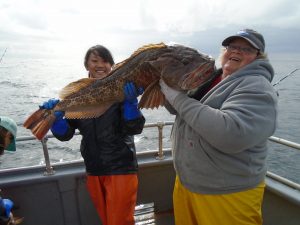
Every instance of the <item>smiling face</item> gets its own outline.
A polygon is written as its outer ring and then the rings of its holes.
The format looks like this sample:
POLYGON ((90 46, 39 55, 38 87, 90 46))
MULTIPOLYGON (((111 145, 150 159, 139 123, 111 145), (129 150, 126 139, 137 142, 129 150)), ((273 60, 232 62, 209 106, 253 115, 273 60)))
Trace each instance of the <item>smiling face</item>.
POLYGON ((89 55, 89 56, 87 60, 86 67, 87 71, 89 72, 89 76, 90 78, 94 78, 101 79, 107 76, 111 70, 112 66, 109 62, 105 62, 102 57, 99 56, 93 52, 89 55))
POLYGON ((235 72, 241 68, 252 62, 257 58, 258 52, 249 42, 241 38, 237 38, 230 42, 229 47, 227 47, 223 54, 221 58, 221 65, 223 70, 222 79, 235 72))

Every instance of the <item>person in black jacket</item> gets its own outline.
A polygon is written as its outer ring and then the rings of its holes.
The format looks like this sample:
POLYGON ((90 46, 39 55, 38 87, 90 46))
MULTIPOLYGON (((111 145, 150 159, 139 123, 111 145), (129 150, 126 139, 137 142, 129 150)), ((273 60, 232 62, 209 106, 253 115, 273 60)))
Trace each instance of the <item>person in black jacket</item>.
MULTIPOLYGON (((51 129, 54 136, 61 141, 69 141, 73 136, 77 128, 82 136, 80 150, 86 167, 87 177, 87 187, 93 202, 104 225, 134 225, 134 212, 136 201, 138 184, 137 171, 138 168, 136 156, 136 152, 133 135, 140 134, 144 128, 145 119, 138 107, 137 97, 144 92, 141 88, 136 87, 132 82, 127 82, 124 87, 125 98, 124 102, 113 104, 101 117, 90 119, 65 119, 62 112, 56 112, 56 120, 51 129)), ((85 67, 89 73, 89 77, 101 79, 108 75, 114 63, 113 57, 108 49, 101 45, 97 45, 92 47, 87 51, 84 62, 85 67)), ((41 106, 41 108, 51 109, 60 101, 56 99, 50 99, 41 106)))

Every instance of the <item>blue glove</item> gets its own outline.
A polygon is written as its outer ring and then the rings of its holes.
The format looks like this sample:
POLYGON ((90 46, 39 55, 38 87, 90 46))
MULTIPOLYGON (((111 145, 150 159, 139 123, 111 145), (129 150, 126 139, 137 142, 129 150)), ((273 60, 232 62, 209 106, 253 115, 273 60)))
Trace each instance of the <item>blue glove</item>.
POLYGON ((11 211, 11 210, 13 206, 13 202, 9 199, 2 199, 0 196, 0 216, 2 217, 9 218, 11 211))
POLYGON ((136 87, 133 82, 127 82, 124 86, 124 91, 125 99, 123 105, 124 103, 124 116, 125 120, 133 120, 141 116, 142 115, 139 109, 138 108, 138 102, 137 97, 143 93, 144 91, 142 87, 136 88, 136 87))
MULTIPOLYGON (((66 120, 65 118, 64 120, 64 112, 62 111, 55 111, 54 114, 56 118, 56 119, 51 128, 52 133, 58 135, 65 135, 68 129, 68 124, 66 120)), ((53 109, 59 101, 58 99, 49 99, 49 100, 45 102, 42 105, 38 106, 42 109, 53 109)))
POLYGON ((41 105, 38 107, 41 109, 49 109, 49 110, 54 108, 59 101, 59 99, 49 99, 49 100, 45 102, 41 105))

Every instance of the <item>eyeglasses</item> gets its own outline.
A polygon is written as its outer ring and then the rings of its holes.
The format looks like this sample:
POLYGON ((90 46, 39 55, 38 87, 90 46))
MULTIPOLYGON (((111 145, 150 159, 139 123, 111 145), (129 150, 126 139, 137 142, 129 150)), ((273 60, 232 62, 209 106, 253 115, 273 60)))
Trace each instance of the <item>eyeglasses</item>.
POLYGON ((241 52, 245 54, 258 54, 259 51, 257 49, 250 47, 245 47, 234 45, 227 45, 229 46, 225 46, 226 50, 231 52, 236 50, 241 52))

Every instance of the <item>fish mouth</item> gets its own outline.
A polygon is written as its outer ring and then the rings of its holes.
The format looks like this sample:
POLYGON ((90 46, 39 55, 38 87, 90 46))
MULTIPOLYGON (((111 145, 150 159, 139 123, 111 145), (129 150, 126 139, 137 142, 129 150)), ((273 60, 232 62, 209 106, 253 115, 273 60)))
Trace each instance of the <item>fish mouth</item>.
POLYGON ((207 81, 212 75, 214 71, 214 68, 213 63, 209 62, 208 62, 201 65, 194 70, 189 73, 185 74, 181 83, 180 86, 183 90, 190 90, 196 88, 207 81))

